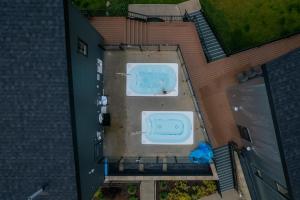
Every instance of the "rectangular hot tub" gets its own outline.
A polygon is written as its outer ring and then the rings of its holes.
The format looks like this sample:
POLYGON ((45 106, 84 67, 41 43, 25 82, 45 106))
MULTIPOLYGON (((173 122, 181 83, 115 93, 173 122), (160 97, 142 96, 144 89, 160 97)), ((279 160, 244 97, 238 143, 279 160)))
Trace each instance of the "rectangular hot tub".
POLYGON ((127 67, 126 93, 127 96, 178 96, 178 63, 127 63, 127 67))
POLYGON ((142 111, 142 144, 152 144, 175 145, 189 145, 193 144, 194 131, 193 126, 193 112, 183 111, 142 111))

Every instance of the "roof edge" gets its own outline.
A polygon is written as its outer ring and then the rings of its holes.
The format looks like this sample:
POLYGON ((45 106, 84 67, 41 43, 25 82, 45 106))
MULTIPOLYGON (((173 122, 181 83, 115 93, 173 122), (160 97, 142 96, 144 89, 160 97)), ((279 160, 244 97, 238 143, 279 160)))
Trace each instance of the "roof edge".
POLYGON ((70 39, 69 34, 70 36, 69 19, 69 9, 70 5, 68 0, 63 0, 64 8, 64 13, 65 33, 65 43, 66 47, 67 67, 68 80, 69 94, 69 100, 71 116, 70 117, 72 132, 73 152, 74 152, 75 172, 76 179, 77 193, 77 199, 81 199, 82 196, 80 180, 79 163, 77 145, 77 138, 76 129, 75 108, 74 95, 73 86, 72 71, 71 52, 70 39))
POLYGON ((278 122, 275 110, 274 101, 272 95, 271 88, 269 80, 269 77, 267 76, 268 72, 267 71, 265 63, 262 67, 263 72, 263 76, 265 83, 267 94, 268 100, 270 105, 271 115, 275 131, 275 134, 278 146, 280 157, 284 173, 285 181, 286 179, 287 189, 289 193, 290 199, 290 200, 294 200, 292 186, 290 180, 288 172, 288 168, 286 162, 285 155, 283 150, 283 146, 280 135, 280 130, 278 124, 278 122))

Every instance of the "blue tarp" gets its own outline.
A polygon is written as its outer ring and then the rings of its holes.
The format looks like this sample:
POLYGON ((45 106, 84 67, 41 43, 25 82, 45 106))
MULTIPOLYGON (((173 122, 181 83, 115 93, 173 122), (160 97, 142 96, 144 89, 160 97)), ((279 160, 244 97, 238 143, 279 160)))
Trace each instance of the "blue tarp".
POLYGON ((213 153, 212 149, 210 145, 206 143, 200 143, 197 148, 190 153, 189 158, 193 163, 197 163, 201 164, 201 163, 205 164, 206 163, 210 163, 213 157, 213 153))

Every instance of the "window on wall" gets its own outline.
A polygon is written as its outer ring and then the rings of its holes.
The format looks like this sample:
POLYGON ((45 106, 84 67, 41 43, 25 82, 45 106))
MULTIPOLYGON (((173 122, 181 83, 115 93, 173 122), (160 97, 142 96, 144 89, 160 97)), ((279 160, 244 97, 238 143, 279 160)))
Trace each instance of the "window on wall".
POLYGON ((241 138, 242 138, 252 143, 252 140, 250 136, 250 132, 248 128, 240 125, 237 125, 237 127, 238 127, 241 138))
POLYGON ((88 54, 88 46, 83 40, 79 39, 78 40, 77 49, 78 53, 83 54, 81 55, 87 56, 88 54))
POLYGON ((287 198, 289 198, 288 192, 287 188, 286 188, 278 183, 276 183, 277 189, 278 192, 287 198))
POLYGON ((255 172, 255 175, 262 179, 262 175, 261 171, 257 169, 255 172))
POLYGON ((256 169, 254 174, 259 178, 266 184, 274 189, 283 196, 286 198, 284 199, 289 199, 289 196, 287 188, 276 182, 277 181, 272 180, 272 178, 266 176, 258 169, 256 169))

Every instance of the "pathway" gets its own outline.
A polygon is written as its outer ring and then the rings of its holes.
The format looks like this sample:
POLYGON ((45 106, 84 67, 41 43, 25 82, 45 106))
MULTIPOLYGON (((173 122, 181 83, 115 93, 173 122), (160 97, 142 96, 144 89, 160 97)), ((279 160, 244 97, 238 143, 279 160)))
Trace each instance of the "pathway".
POLYGON ((141 200, 155 200, 155 196, 156 192, 155 187, 155 181, 142 181, 140 185, 140 190, 141 200))

